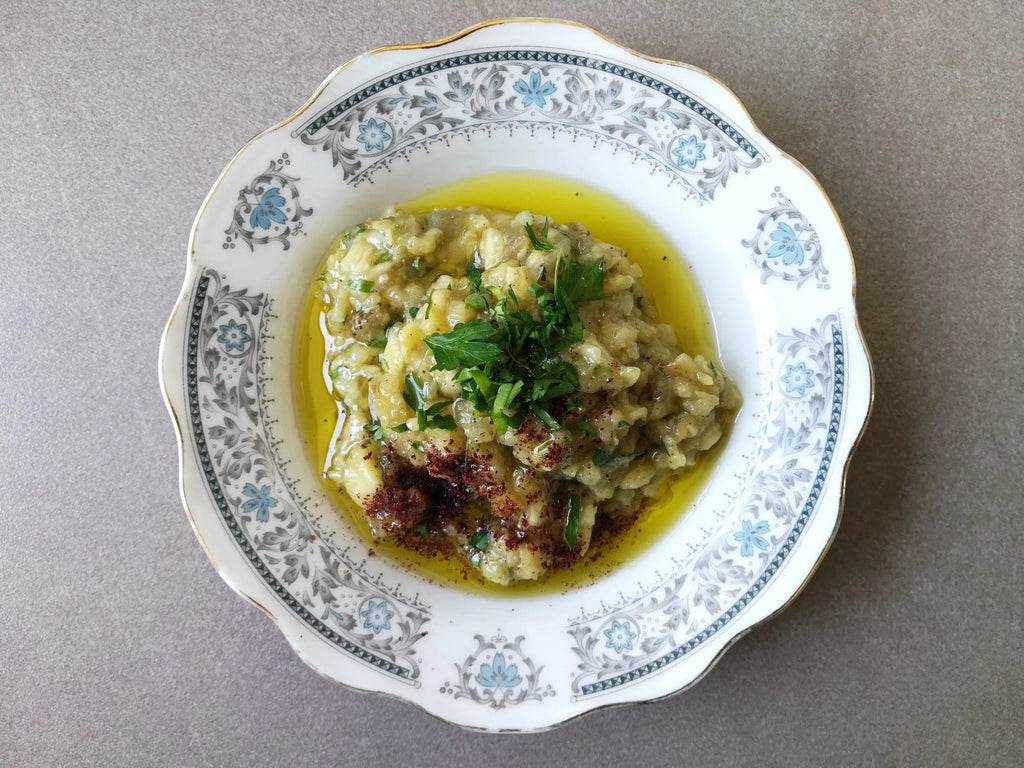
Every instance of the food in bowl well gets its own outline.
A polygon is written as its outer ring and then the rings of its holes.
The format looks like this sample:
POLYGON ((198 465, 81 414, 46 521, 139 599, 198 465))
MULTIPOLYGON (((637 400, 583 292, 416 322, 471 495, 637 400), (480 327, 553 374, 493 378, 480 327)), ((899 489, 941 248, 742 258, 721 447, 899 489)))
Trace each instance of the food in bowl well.
POLYGON ((369 220, 343 233, 329 253, 317 290, 323 322, 326 379, 341 408, 326 471, 327 478, 360 506, 374 538, 390 540, 422 553, 464 557, 486 580, 499 584, 536 579, 580 560, 598 538, 628 528, 678 471, 690 467, 721 438, 741 401, 735 387, 710 359, 677 350, 674 330, 660 320, 639 268, 622 249, 595 239, 582 224, 556 224, 546 216, 473 207, 416 214, 397 212, 369 220))

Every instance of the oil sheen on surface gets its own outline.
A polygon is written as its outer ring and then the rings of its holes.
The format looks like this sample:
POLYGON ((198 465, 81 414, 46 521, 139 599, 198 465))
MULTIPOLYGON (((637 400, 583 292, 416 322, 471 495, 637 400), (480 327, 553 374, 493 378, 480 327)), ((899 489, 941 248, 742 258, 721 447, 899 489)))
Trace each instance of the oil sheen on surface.
MULTIPOLYGON (((687 267, 665 239, 639 213, 605 193, 563 178, 530 174, 503 174, 477 177, 439 188, 396 205, 409 213, 473 205, 513 211, 528 210, 539 215, 548 215, 558 223, 581 222, 599 239, 621 247, 643 270, 642 284, 652 293, 661 321, 675 328, 679 350, 718 361, 713 330, 702 294, 687 267)), ((345 511, 378 555, 391 559, 438 583, 454 585, 479 593, 505 596, 561 592, 592 583, 634 557, 655 541, 690 507, 711 471, 728 435, 699 459, 697 465, 673 479, 663 498, 646 509, 636 524, 613 539, 598 541, 582 562, 533 582, 518 581, 503 587, 483 581, 472 566, 455 559, 425 558, 391 543, 373 540, 361 511, 349 497, 325 481, 324 490, 335 505, 345 511)), ((337 417, 323 365, 324 351, 319 308, 311 288, 297 345, 298 413, 310 458, 319 474, 327 462, 337 417)), ((359 222, 339 222, 339 237, 344 229, 359 222)))

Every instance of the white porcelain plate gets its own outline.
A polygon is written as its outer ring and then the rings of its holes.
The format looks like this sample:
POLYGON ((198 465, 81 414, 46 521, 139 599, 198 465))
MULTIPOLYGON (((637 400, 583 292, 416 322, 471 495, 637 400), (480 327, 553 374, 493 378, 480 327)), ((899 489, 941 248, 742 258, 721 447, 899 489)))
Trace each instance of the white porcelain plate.
POLYGON ((760 134, 733 93, 708 75, 691 67, 640 57, 583 26, 553 21, 507 21, 482 25, 441 43, 376 51, 339 68, 297 115, 246 144, 219 178, 196 219, 183 289, 163 339, 160 374, 181 441, 181 493, 197 534, 226 582, 270 613, 301 657, 322 674, 354 687, 398 696, 454 724, 495 731, 541 730, 607 705, 648 700, 677 692, 701 678, 730 642, 783 607, 805 584, 837 530, 846 464, 865 422, 871 399, 871 372, 855 316, 853 266, 849 247, 831 204, 813 178, 760 134), (616 196, 645 215, 686 258, 705 294, 715 323, 721 358, 745 401, 714 471, 690 510, 639 556, 591 585, 555 595, 488 597, 431 582, 370 551, 370 546, 331 505, 303 448, 292 368, 304 298, 329 243, 343 228, 438 185, 494 171, 557 174, 616 196))

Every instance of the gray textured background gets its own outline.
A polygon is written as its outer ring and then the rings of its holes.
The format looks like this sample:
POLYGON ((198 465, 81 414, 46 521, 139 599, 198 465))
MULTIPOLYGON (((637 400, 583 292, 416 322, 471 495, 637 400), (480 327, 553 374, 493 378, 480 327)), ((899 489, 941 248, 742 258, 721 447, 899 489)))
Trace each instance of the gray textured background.
POLYGON ((1022 578, 1023 293, 1024 4, 941 1, 918 3, 530 2, 345 2, 165 2, 5 3, 0 7, 0 695, 0 765, 224 766, 235 765, 622 765, 1021 765, 1024 761, 1024 664, 1022 578), (333 68, 370 47, 435 39, 485 19, 511 15, 560 16, 591 24, 626 46, 703 67, 734 88, 766 135, 817 174, 845 224, 858 263, 860 316, 878 374, 874 417, 850 470, 845 518, 832 550, 803 595, 782 616, 741 641, 696 689, 656 704, 599 712, 549 734, 499 737, 460 732, 406 704, 346 690, 306 669, 268 619, 222 584, 192 534, 178 499, 175 439, 155 381, 157 342, 183 278, 186 240, 195 212, 221 168, 246 139, 294 111, 333 68))

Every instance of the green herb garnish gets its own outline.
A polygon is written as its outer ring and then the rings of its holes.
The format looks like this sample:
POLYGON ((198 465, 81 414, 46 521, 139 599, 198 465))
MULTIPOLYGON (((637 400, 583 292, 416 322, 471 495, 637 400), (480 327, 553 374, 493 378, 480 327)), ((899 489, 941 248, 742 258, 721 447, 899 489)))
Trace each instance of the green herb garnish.
MULTIPOLYGON (((509 288, 503 293, 493 287, 482 287, 480 270, 470 262, 465 268, 472 289, 465 304, 483 311, 487 317, 457 324, 449 333, 433 334, 424 340, 435 356, 435 369, 454 371, 462 389, 462 396, 474 404, 477 413, 490 415, 500 433, 521 423, 527 410, 549 427, 556 430, 560 426, 542 404, 577 391, 578 379, 574 366, 559 354, 566 347, 582 339, 583 330, 576 303, 603 297, 603 260, 586 263, 570 262, 560 253, 556 260, 551 290, 536 282, 528 290, 539 306, 533 312, 523 309, 516 293, 509 288)), ((543 232, 546 243, 547 220, 543 232)))
POLYGON ((411 318, 415 319, 418 313, 418 307, 414 306, 409 308, 409 314, 411 318))
POLYGON ((479 530, 474 533, 470 539, 470 545, 475 549, 482 552, 487 549, 490 537, 489 531, 485 530, 479 530))
POLYGON ((552 429, 559 429, 560 427, 559 423, 544 409, 535 403, 529 408, 545 425, 552 429))
POLYGON ((347 284, 350 289, 358 292, 367 293, 372 292, 375 284, 371 281, 366 279, 350 279, 347 284))
POLYGON ((387 344, 386 334, 382 334, 367 342, 368 346, 376 348, 385 348, 387 344))
POLYGON ((363 426, 363 430, 369 433, 375 440, 383 440, 384 433, 383 432, 383 426, 378 423, 369 423, 363 426))
POLYGON ((350 246, 351 244, 358 235, 368 230, 367 224, 360 224, 348 231, 345 236, 345 243, 346 247, 350 246))
POLYGON ((458 324, 449 334, 435 334, 426 338, 425 342, 434 354, 438 370, 452 370, 474 367, 496 361, 501 357, 502 349, 495 343, 484 341, 493 335, 494 329, 488 321, 480 319, 458 324))
POLYGON ((524 224, 524 228, 529 238, 534 249, 541 251, 548 251, 553 249, 553 245, 549 242, 547 237, 549 228, 549 219, 545 217, 545 222, 539 239, 531 224, 524 224))
POLYGON ((615 454, 596 447, 592 456, 592 463, 596 466, 602 466, 611 461, 615 454))
POLYGON ((405 378, 406 387, 403 396, 404 400, 416 413, 418 431, 423 431, 429 428, 451 430, 455 428, 454 416, 440 413, 452 405, 451 401, 439 401, 426 408, 425 395, 422 383, 414 372, 409 372, 405 378))
POLYGON ((568 513, 564 536, 566 542, 570 549, 576 548, 578 541, 578 531, 581 502, 581 498, 579 494, 571 494, 569 501, 568 513))

